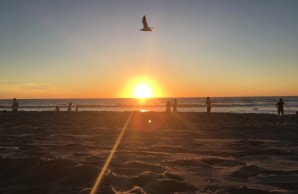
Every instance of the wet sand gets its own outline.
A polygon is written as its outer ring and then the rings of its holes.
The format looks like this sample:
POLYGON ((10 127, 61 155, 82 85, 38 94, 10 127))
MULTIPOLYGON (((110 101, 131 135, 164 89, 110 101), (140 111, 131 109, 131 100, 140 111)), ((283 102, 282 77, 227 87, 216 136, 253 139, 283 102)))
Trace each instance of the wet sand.
MULTIPOLYGON (((180 113, 168 115, 164 113, 152 112, 143 113, 134 112, 125 131, 124 135, 106 172, 97 193, 109 194, 114 193, 148 193, 167 194, 174 193, 193 194, 197 193, 236 194, 298 193, 298 115, 286 115, 282 116, 265 114, 193 113, 180 113)), ((35 193, 54 194, 63 193, 89 193, 108 156, 131 113, 126 112, 0 112, 0 194, 35 193)))

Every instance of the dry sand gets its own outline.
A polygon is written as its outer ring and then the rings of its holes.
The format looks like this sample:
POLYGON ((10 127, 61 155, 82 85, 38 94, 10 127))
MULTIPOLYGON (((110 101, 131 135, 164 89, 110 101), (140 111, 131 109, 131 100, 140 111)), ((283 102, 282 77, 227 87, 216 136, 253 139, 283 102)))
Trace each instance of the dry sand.
MULTIPOLYGON (((193 113, 179 113, 168 116, 164 113, 143 113, 135 112, 132 117, 119 146, 107 170, 97 193, 107 194, 112 193, 155 193, 159 194, 182 193, 254 194, 281 193, 298 193, 298 115, 281 116, 265 114, 193 113)), ((0 112, 0 194, 16 194, 89 193, 118 136, 131 112, 0 112)))

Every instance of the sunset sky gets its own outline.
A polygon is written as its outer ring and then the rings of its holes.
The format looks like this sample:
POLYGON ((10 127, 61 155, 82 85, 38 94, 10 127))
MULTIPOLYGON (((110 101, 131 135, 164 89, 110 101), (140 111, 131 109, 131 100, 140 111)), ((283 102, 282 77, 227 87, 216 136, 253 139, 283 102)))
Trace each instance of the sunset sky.
POLYGON ((148 83, 152 88, 154 97, 190 97, 213 96, 275 96, 298 95, 298 0, 292 0, 149 0, 50 0, 2 0, 0 6, 0 98, 91 98, 132 97, 133 89, 137 83, 148 83), (142 28, 141 18, 146 15, 149 26, 153 26, 153 32, 138 31, 142 28))

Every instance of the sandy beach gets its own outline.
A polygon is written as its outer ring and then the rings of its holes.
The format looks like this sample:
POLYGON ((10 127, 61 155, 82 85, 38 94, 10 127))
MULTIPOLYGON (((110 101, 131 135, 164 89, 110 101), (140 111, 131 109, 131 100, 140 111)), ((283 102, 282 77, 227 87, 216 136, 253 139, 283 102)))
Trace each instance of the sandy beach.
POLYGON ((90 193, 93 186, 120 133, 124 132, 121 140, 100 184, 97 193, 106 194, 114 193, 165 194, 177 193, 190 194, 200 193, 221 194, 237 194, 298 193, 298 115, 287 115, 281 116, 268 114, 196 113, 179 113, 169 115, 159 112, 43 112, 0 112, 0 194, 27 194, 90 193), (126 122, 128 127, 123 128, 126 122))

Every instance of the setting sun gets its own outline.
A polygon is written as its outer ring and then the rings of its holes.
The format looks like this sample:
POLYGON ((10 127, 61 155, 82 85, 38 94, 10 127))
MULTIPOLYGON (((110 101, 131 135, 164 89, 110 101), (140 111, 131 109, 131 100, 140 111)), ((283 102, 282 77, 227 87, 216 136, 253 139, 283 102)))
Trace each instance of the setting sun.
POLYGON ((122 96, 125 98, 160 98, 164 97, 164 93, 162 89, 160 80, 149 78, 151 77, 145 76, 139 76, 129 80, 125 83, 125 87, 123 91, 122 96))
POLYGON ((151 87, 148 84, 144 83, 140 83, 142 84, 137 84, 134 89, 133 92, 133 97, 136 98, 151 98, 153 96, 153 92, 151 87))

